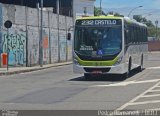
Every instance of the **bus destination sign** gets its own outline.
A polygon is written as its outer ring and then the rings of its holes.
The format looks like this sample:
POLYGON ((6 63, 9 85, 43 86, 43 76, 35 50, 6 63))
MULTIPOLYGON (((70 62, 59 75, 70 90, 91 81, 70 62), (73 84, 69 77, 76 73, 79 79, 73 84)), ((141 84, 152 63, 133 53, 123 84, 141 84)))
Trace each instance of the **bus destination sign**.
POLYGON ((101 26, 114 25, 121 25, 121 20, 119 19, 93 19, 95 20, 91 19, 92 20, 88 19, 86 20, 77 20, 76 25, 87 26, 101 26))

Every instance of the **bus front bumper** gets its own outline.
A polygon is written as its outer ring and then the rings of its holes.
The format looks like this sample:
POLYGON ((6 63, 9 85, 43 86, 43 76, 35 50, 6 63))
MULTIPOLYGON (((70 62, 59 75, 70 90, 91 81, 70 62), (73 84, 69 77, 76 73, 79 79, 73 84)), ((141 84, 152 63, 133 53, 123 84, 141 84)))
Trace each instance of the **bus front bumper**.
POLYGON ((106 67, 102 66, 104 67, 96 66, 98 67, 94 66, 95 67, 91 66, 82 66, 74 64, 73 65, 73 72, 76 73, 81 73, 79 74, 84 73, 91 73, 95 74, 93 73, 108 74, 125 74, 123 73, 127 72, 127 68, 125 67, 128 67, 124 64, 120 64, 115 66, 104 66, 106 67))

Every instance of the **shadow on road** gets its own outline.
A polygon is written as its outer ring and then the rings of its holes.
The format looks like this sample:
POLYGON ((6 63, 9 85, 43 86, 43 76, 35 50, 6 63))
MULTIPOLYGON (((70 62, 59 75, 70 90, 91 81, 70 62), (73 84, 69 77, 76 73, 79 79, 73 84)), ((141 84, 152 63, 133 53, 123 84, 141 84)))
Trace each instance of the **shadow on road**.
POLYGON ((137 69, 133 69, 130 73, 129 78, 130 78, 139 73, 144 71, 146 69, 144 68, 140 71, 137 69))
POLYGON ((93 75, 88 79, 87 79, 83 76, 74 78, 69 80, 70 81, 107 81, 114 82, 119 81, 123 81, 126 79, 124 77, 120 75, 117 75, 113 74, 115 75, 111 74, 107 74, 105 75, 93 75))
MULTIPOLYGON (((98 75, 93 75, 88 79, 87 79, 83 76, 74 78, 69 80, 70 81, 92 81, 90 82, 94 81, 92 82, 97 81, 104 81, 115 82, 124 81, 129 78, 131 78, 135 75, 139 73, 140 72, 136 69, 135 69, 131 71, 129 76, 127 79, 124 75, 112 74, 98 75)), ((143 68, 142 72, 144 70, 143 68)))

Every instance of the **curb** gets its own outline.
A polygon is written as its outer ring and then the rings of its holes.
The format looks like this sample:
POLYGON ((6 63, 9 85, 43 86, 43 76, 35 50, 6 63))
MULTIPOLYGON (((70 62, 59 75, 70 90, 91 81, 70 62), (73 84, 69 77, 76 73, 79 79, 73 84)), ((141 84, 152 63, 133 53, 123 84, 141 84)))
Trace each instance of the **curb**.
POLYGON ((31 72, 40 70, 49 69, 47 68, 57 67, 61 66, 68 65, 72 64, 72 62, 65 62, 63 63, 58 63, 48 66, 43 65, 45 66, 43 67, 34 67, 36 68, 32 67, 30 68, 32 69, 25 69, 12 71, 4 72, 0 72, 0 76, 9 75, 17 74, 31 72))

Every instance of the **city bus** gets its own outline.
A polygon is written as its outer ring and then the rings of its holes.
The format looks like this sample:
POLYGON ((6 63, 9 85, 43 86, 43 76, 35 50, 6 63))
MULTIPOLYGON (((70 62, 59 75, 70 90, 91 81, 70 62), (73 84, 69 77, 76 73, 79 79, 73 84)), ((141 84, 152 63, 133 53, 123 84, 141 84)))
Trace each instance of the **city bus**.
POLYGON ((135 21, 127 17, 122 17, 110 15, 107 16, 102 16, 84 17, 77 19, 75 23, 73 49, 73 72, 78 73, 83 73, 85 78, 91 78, 93 74, 94 75, 109 74, 120 74, 125 76, 127 78, 131 71, 132 70, 136 68, 139 70, 142 70, 145 51, 146 53, 148 49, 147 38, 147 26, 144 24, 135 21))

